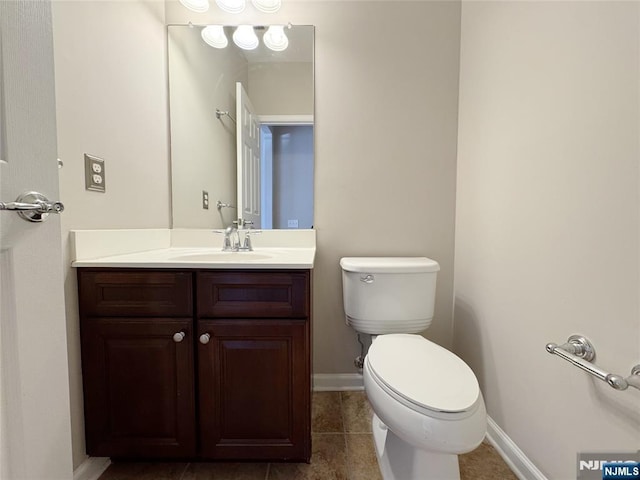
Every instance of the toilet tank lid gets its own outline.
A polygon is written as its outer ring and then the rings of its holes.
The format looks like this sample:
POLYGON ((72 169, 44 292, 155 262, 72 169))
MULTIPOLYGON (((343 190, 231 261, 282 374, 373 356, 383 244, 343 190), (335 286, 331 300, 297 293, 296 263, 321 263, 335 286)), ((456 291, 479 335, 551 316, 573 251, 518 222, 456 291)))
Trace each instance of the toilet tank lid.
POLYGON ((345 257, 340 260, 340 267, 345 271, 363 273, 415 273, 436 272, 440 270, 439 264, 434 260, 424 257, 345 257))

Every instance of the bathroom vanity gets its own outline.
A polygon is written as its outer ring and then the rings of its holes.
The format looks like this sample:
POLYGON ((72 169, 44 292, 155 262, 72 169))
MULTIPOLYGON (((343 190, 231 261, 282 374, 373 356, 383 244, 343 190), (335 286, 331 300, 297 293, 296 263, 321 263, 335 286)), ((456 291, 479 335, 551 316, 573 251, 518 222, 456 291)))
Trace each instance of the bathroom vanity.
POLYGON ((220 262, 215 251, 210 254, 214 261, 207 261, 205 254, 175 255, 175 248, 138 255, 124 255, 90 261, 76 261, 78 279, 87 454, 123 458, 193 458, 222 460, 309 461, 311 452, 311 293, 313 254, 310 263, 268 259, 268 254, 238 258, 236 252, 220 262))

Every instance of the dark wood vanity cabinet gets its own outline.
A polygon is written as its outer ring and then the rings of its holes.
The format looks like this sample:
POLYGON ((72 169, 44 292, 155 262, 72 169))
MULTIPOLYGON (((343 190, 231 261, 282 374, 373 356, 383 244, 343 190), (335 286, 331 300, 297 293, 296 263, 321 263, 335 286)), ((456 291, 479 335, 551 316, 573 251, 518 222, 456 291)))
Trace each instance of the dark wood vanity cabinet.
POLYGON ((308 461, 311 453, 310 428, 311 419, 310 272, 306 270, 248 271, 244 270, 205 270, 189 271, 101 269, 80 268, 78 272, 80 303, 87 453, 91 455, 133 458, 194 458, 228 460, 275 460, 308 461))

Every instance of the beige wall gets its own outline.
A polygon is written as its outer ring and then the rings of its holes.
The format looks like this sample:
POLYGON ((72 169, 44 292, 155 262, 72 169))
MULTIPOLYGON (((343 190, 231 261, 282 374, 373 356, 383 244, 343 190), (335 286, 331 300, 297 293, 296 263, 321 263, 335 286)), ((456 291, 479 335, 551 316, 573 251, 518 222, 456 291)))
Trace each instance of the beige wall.
POLYGON ((547 342, 563 343, 570 334, 582 333, 592 340, 597 350, 597 363, 603 368, 625 376, 640 359, 639 290, 639 145, 640 79, 639 2, 467 2, 462 8, 461 69, 455 277, 455 348, 478 374, 490 415, 549 479, 575 479, 577 452, 635 451, 638 447, 640 420, 639 391, 617 392, 559 358, 544 352, 547 342))
POLYGON ((264 62, 252 64, 249 74, 248 92, 258 115, 314 115, 314 105, 313 62, 264 62))
MULTIPOLYGON (((69 265, 68 244, 68 231, 72 229, 117 228, 168 228, 170 214, 166 84, 164 3, 154 2, 54 1, 53 6, 54 52, 55 62, 58 141, 59 156, 65 164, 60 171, 60 196, 66 207, 62 220, 65 265, 69 265), (104 158, 106 163, 106 194, 84 190, 84 173, 83 156, 85 152, 104 158)), ((67 266, 65 284, 67 316, 73 443, 73 463, 76 468, 85 458, 76 284, 74 270, 67 266)))

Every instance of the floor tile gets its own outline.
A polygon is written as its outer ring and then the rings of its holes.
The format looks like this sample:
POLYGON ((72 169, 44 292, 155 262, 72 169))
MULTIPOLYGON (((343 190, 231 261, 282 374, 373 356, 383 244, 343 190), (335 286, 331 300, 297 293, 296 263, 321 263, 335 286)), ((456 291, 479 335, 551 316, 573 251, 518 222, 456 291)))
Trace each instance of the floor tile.
MULTIPOLYGON (((168 462, 152 463, 130 462, 114 462, 98 480, 317 480, 381 480, 371 433, 371 423, 372 409, 363 391, 346 392, 317 392, 313 394, 312 423, 313 439, 311 463, 202 463, 168 462)), ((461 480, 518 480, 493 447, 485 442, 472 452, 459 456, 461 480)))
POLYGON ((312 432, 317 433, 342 433, 344 429, 343 425, 340 392, 314 392, 312 399, 312 432))
POLYGON ((114 462, 109 467, 99 478, 99 480, 180 480, 180 479, 188 464, 184 462, 168 463, 170 462, 151 462, 147 463, 135 462, 114 462))
POLYGON ((342 404, 345 427, 345 432, 350 433, 371 433, 371 420, 373 413, 371 407, 364 391, 346 391, 341 393, 342 404))
POLYGON ((497 452, 489 443, 483 443, 473 451, 459 456, 461 480, 517 480, 517 478, 497 452))
POLYGON ((350 480, 383 480, 378 466, 372 434, 346 434, 347 462, 350 480))
POLYGON ((191 463, 188 467, 181 479, 182 480, 265 480, 267 473, 268 463, 191 463))
POLYGON ((267 480, 348 480, 346 457, 345 434, 313 434, 313 441, 311 464, 289 463, 271 463, 267 480))

